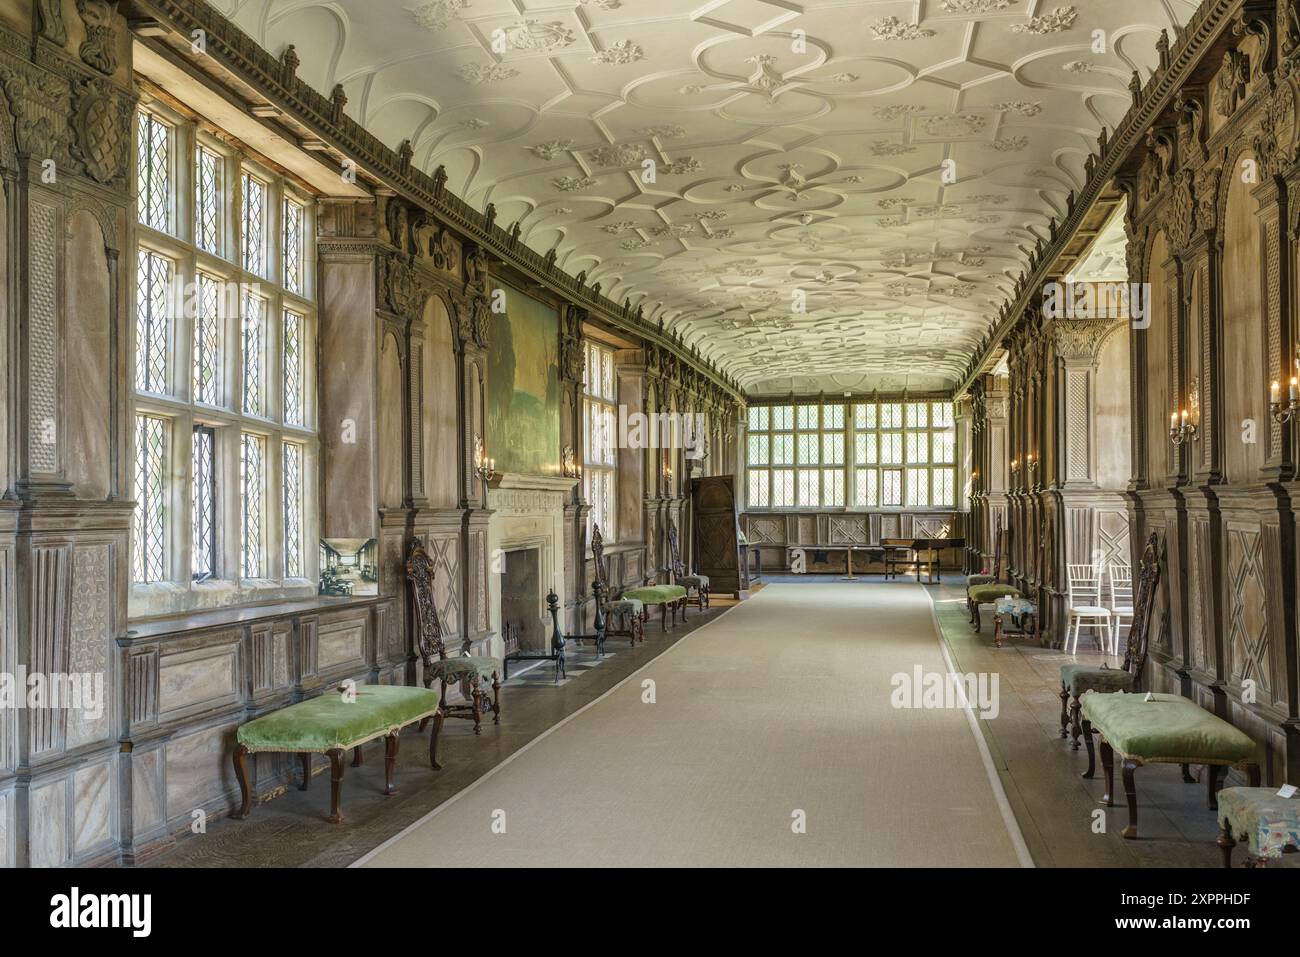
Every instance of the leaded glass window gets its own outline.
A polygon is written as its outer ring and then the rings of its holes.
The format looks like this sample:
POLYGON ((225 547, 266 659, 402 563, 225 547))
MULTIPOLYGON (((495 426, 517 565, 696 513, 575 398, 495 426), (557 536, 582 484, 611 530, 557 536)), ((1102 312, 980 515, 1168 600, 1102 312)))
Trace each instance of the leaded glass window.
POLYGON ((243 267, 258 276, 265 276, 267 269, 266 227, 266 187, 261 181, 246 172, 242 178, 242 196, 241 227, 243 247, 243 267))
POLYGON ((136 387, 139 391, 165 395, 169 390, 169 358, 171 347, 171 294, 174 264, 167 258, 142 247, 138 255, 136 310, 136 387))
POLYGON ((241 571, 244 578, 259 578, 265 576, 265 533, 266 517, 264 508, 266 476, 265 471, 265 440, 260 436, 244 432, 241 436, 240 457, 240 478, 242 505, 241 571))
POLYGON ((874 507, 953 508, 956 439, 951 402, 926 400, 905 402, 813 403, 751 406, 748 411, 745 486, 748 508, 811 508, 874 507))
POLYGON ((266 338, 265 322, 266 302, 258 295, 248 292, 244 295, 242 325, 243 410, 246 414, 261 416, 265 414, 264 366, 266 338))
POLYGON ((283 316, 283 346, 284 420, 287 425, 303 425, 303 366, 304 362, 303 349, 303 317, 290 310, 285 310, 283 316))
POLYGON ((304 290, 302 265, 303 261, 304 231, 304 207, 299 203, 291 199, 286 199, 283 204, 283 264, 285 289, 300 295, 304 290))
POLYGON ((305 573, 303 557, 305 552, 304 544, 305 506, 303 494, 304 449, 298 443, 286 442, 283 446, 283 478, 284 500, 283 505, 284 523, 285 577, 303 577, 305 573))
POLYGON ((599 526, 604 542, 615 541, 617 504, 615 495, 618 442, 615 432, 617 392, 614 351, 589 341, 585 345, 585 364, 583 434, 583 497, 589 503, 588 532, 589 538, 593 527, 599 526))
POLYGON ((194 400, 199 403, 216 406, 222 402, 222 363, 221 359, 222 319, 220 306, 223 286, 221 280, 200 271, 197 275, 194 303, 195 307, 193 352, 194 356, 194 400))
POLYGON ((193 538, 191 551, 192 561, 192 577, 198 582, 215 576, 217 565, 216 542, 216 475, 215 464, 216 440, 214 428, 197 424, 192 431, 191 465, 192 487, 191 519, 193 538))
POLYGON ((195 204, 194 213, 195 235, 194 242, 199 249, 215 255, 220 253, 221 230, 221 179, 222 157, 211 150, 200 145, 196 150, 195 175, 195 204))
POLYGON ((162 232, 170 232, 172 228, 171 177, 171 127, 156 115, 146 111, 137 113, 137 163, 138 219, 144 225, 162 232))
POLYGON ((135 419, 135 451, 133 492, 136 503, 134 518, 132 550, 134 580, 142 582, 163 581, 167 576, 165 478, 167 459, 167 423, 165 419, 149 415, 137 415, 135 419))

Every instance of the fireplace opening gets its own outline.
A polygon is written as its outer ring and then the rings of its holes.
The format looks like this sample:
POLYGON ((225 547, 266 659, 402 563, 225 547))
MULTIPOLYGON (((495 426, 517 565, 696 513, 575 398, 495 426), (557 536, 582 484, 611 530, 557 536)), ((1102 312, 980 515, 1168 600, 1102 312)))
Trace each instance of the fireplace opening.
POLYGON ((501 616, 503 635, 515 648, 506 651, 517 650, 525 653, 549 652, 548 640, 540 612, 542 605, 541 593, 540 550, 535 547, 506 551, 503 556, 501 603, 501 616))

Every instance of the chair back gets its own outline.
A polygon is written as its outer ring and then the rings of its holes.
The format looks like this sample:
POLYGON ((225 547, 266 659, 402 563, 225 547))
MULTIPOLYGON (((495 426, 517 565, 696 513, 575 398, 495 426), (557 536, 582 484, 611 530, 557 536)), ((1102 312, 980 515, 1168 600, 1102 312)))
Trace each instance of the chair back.
POLYGON ((1140 686, 1148 653, 1150 626, 1154 615, 1156 594, 1160 578, 1160 561, 1157 535, 1153 531, 1147 539, 1139 568, 1139 575, 1133 609, 1133 617, 1128 636, 1122 668, 1135 676, 1135 687, 1140 686))
POLYGON ((434 661, 446 659, 446 647, 434 596, 434 564, 420 538, 415 538, 412 542, 406 565, 406 575, 414 605, 417 643, 426 669, 434 661))
POLYGON ((1131 568, 1127 563, 1113 562, 1108 565, 1108 576, 1110 584, 1111 602, 1111 608, 1122 607, 1127 608, 1132 607, 1134 597, 1131 568))
POLYGON ((1102 571, 1100 565, 1086 564, 1067 564, 1068 578, 1069 604, 1073 606, 1100 606, 1102 595, 1102 571))
POLYGON ((607 586, 607 582, 603 552, 603 538, 598 525, 593 525, 591 548, 593 556, 594 572, 594 581, 599 583, 603 586, 607 586))
POLYGON ((686 568, 680 556, 679 534, 674 521, 669 518, 667 531, 669 548, 670 568, 674 578, 681 578, 687 574, 686 568))
POLYGON ((992 567, 984 574, 989 574, 996 580, 1000 581, 1002 575, 1003 545, 1003 518, 1000 512, 996 516, 993 535, 994 549, 992 567))

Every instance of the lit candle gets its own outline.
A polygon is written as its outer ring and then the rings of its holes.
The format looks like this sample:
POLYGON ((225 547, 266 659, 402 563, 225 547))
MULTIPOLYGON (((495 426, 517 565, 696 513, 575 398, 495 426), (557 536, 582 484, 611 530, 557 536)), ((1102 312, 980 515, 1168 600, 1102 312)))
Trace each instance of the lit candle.
POLYGON ((488 467, 490 472, 495 472, 495 461, 493 457, 488 460, 488 467))
POLYGON ((1290 381, 1289 388, 1289 399, 1293 404, 1297 399, 1298 395, 1300 395, 1300 387, 1298 387, 1298 381, 1297 377, 1293 376, 1290 381))
POLYGON ((1181 416, 1182 424, 1186 425, 1188 417, 1188 413, 1186 409, 1182 409, 1181 416))
POLYGON ((1176 412, 1172 412, 1171 415, 1171 429, 1176 429, 1178 426, 1178 416, 1176 412))
POLYGON ((1278 381, 1274 380, 1271 385, 1270 392, 1271 403, 1275 405, 1279 404, 1280 396, 1280 389, 1278 381))

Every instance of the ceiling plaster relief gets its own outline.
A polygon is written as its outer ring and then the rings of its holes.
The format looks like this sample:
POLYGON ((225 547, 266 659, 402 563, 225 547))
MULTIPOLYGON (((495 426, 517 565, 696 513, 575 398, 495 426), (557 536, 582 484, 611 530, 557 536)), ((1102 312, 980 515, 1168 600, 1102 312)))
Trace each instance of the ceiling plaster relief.
POLYGON ((1194 3, 1144 1, 1100 9, 1014 0, 952 0, 862 8, 741 0, 704 7, 688 0, 583 0, 561 3, 443 0, 377 6, 369 0, 248 0, 232 13, 235 21, 272 52, 293 43, 306 68, 329 60, 351 115, 391 146, 410 139, 415 163, 431 173, 445 165, 447 186, 478 209, 493 203, 499 222, 517 223, 521 243, 555 256, 558 265, 700 345, 701 353, 754 392, 787 391, 797 382, 811 389, 947 389, 956 384, 1036 250, 1082 186, 1102 125, 1114 127, 1129 105, 1131 72, 1151 75, 1159 34, 1189 20, 1194 3), (1105 29, 1112 42, 1104 55, 1089 49, 1092 29, 1105 29), (794 290, 806 293, 807 312, 792 311, 794 290), (955 182, 941 177, 945 159, 956 162, 955 182), (340 35, 322 33, 326 8, 340 35), (645 161, 654 162, 654 182, 642 180, 645 161))

